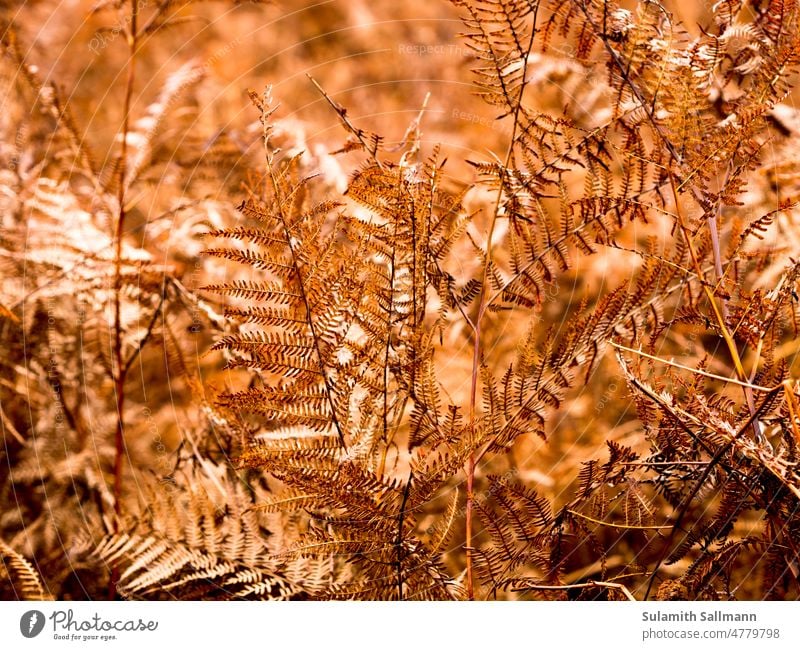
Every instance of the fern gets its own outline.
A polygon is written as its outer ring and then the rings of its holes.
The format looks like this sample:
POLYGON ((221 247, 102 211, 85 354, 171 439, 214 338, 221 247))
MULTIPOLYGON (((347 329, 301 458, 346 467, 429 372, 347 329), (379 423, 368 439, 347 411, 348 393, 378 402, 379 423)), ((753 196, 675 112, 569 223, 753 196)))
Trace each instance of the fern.
MULTIPOLYGON (((248 599, 676 599, 797 598, 800 401, 797 378, 798 324, 798 112, 789 105, 800 62, 799 5, 790 1, 709 3, 701 23, 677 21, 669 2, 596 0, 455 0, 441 9, 461 17, 475 100, 431 91, 395 134, 396 96, 374 124, 342 103, 340 92, 309 80, 344 133, 327 151, 315 116, 284 118, 268 92, 249 94, 256 109, 217 127, 214 84, 247 49, 217 16, 200 34, 185 12, 207 15, 199 2, 99 2, 90 16, 95 44, 109 49, 91 65, 62 56, 56 66, 26 35, 31 13, 1 11, 0 85, 7 100, 0 126, 0 334, 6 344, 0 357, 0 539, 0 585, 9 598, 248 599), (226 47, 211 56, 161 65, 158 35, 169 30, 199 47, 222 38, 226 47), (93 89, 113 80, 103 102, 95 102, 71 76, 83 75, 93 89), (448 132, 447 145, 432 145, 422 128, 448 132)), ((284 16, 287 34, 303 34, 357 11, 343 5, 284 16)), ((363 31, 344 40, 326 39, 326 60, 345 67, 354 48, 371 52, 375 33, 363 31)), ((360 57, 355 89, 386 77, 395 55, 385 50, 379 71, 360 57)), ((448 57, 419 58, 421 71, 449 79, 461 71, 448 57)), ((291 76, 281 62, 258 67, 282 84, 291 76)), ((296 55, 304 68, 318 67, 314 45, 296 55)), ((415 8, 391 8, 404 20, 382 21, 400 31, 415 8)), ((350 79, 350 70, 337 67, 334 79, 350 79)))
POLYGON ((47 599, 47 593, 38 572, 27 559, 0 539, 0 557, 2 561, 3 575, 9 586, 2 591, 11 592, 13 599, 24 600, 42 600, 47 599))
POLYGON ((122 596, 129 599, 302 599, 307 597, 302 581, 296 584, 275 564, 268 561, 258 515, 249 507, 247 496, 240 490, 226 483, 223 494, 202 486, 182 494, 162 488, 153 492, 149 508, 132 531, 107 536, 92 546, 92 555, 109 564, 123 566, 117 587, 122 596))

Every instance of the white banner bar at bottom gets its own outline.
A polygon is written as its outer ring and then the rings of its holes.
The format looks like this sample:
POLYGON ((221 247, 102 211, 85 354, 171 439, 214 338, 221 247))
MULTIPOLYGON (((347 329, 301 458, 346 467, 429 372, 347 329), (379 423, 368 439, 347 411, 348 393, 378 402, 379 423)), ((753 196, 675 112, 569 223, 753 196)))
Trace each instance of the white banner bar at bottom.
POLYGON ((273 648, 417 650, 438 647, 445 649, 462 648, 503 649, 560 647, 624 650, 630 648, 754 648, 772 650, 800 648, 800 602, 670 603, 495 602, 449 603, 317 602, 97 602, 0 602, 0 647, 10 650, 50 648, 128 650, 171 648, 230 650, 247 647, 273 648))

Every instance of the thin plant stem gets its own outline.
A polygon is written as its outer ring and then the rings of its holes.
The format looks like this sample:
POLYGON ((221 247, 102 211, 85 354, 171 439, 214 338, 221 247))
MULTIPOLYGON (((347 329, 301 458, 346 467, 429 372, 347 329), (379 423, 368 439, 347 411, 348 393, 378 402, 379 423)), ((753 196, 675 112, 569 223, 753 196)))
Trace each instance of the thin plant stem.
POLYGON ((322 378, 326 396, 330 410, 331 421, 335 429, 343 451, 347 452, 347 445, 343 430, 336 411, 336 405, 333 398, 333 389, 326 371, 324 359, 320 346, 320 337, 317 332, 305 282, 301 272, 301 265, 292 241, 288 216, 284 208, 285 200, 275 168, 274 154, 270 149, 271 128, 268 124, 268 119, 274 110, 270 108, 269 103, 272 97, 259 98, 256 94, 251 92, 251 98, 261 111, 262 131, 262 136, 269 179, 273 190, 276 203, 276 208, 291 257, 292 263, 296 273, 299 292, 307 315, 309 331, 311 335, 318 364, 319 372, 322 378))
POLYGON ((548 590, 553 591, 573 589, 578 588, 601 587, 609 589, 619 589, 625 596, 628 600, 636 602, 636 598, 632 594, 626 586, 620 583, 590 580, 590 581, 565 585, 531 585, 512 589, 513 592, 522 592, 532 590, 548 590))
MULTIPOLYGON (((123 117, 118 194, 118 212, 114 237, 114 259, 115 265, 114 288, 114 318, 113 347, 115 370, 114 376, 116 403, 115 453, 113 474, 114 524, 115 533, 119 531, 122 512, 122 486, 123 460, 125 452, 124 430, 125 386, 129 364, 125 363, 123 347, 123 328, 121 316, 122 288, 122 248, 126 216, 126 169, 128 138, 130 123, 130 116, 136 68, 136 56, 138 44, 138 16, 139 4, 138 0, 130 0, 130 29, 127 36, 129 51, 127 66, 128 70, 123 108, 123 117)), ((109 601, 116 598, 117 583, 119 579, 119 568, 116 564, 112 567, 109 588, 109 601)))
POLYGON ((626 530, 660 530, 673 528, 671 524, 659 525, 637 525, 617 524, 596 519, 571 509, 567 510, 572 515, 601 526, 626 530))
POLYGON ((642 357, 685 370, 702 376, 748 388, 767 393, 772 392, 775 387, 765 387, 748 382, 726 377, 681 364, 673 361, 649 354, 641 350, 628 347, 610 340, 609 342, 612 346, 618 349, 635 354, 642 357))
MULTIPOLYGON (((674 177, 670 174, 671 187, 675 204, 676 215, 679 227, 685 238, 696 273, 699 278, 703 289, 709 302, 723 338, 733 361, 736 373, 740 382, 744 384, 743 388, 749 411, 752 416, 756 412, 752 389, 749 383, 749 379, 740 357, 737 346, 727 326, 725 315, 727 308, 723 300, 721 306, 718 305, 713 289, 703 279, 701 265, 690 234, 684 221, 679 202, 678 191, 675 185, 674 177)), ((752 424, 756 441, 761 438, 760 426, 756 417, 752 424)), ((718 257, 718 244, 715 248, 715 268, 721 269, 721 263, 718 257)), ((716 227, 715 221, 713 222, 714 230, 716 227)))
MULTIPOLYGON (((471 376, 469 416, 472 449, 467 462, 466 473, 465 538, 467 597, 474 601, 473 532, 474 477, 478 460, 485 451, 479 455, 475 451, 476 408, 478 376, 482 357, 481 344, 483 319, 489 303, 488 281, 493 255, 493 238, 504 191, 504 185, 501 179, 489 225, 486 243, 486 254, 483 266, 480 293, 475 321, 471 376)), ((538 3, 534 10, 530 37, 522 69, 522 79, 514 107, 512 119, 512 130, 503 168, 507 169, 513 158, 524 92, 527 82, 527 67, 537 31, 538 3)))

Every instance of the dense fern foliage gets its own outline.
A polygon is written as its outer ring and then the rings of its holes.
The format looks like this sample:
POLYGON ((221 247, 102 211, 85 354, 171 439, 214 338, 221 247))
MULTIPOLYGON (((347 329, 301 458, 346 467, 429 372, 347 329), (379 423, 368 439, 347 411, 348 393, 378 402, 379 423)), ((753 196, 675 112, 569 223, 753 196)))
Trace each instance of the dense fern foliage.
MULTIPOLYGON (((9 273, 0 298, 0 326, 12 344, 3 357, 4 502, 18 504, 0 519, 0 551, 11 597, 45 597, 67 574, 91 593, 123 598, 728 600, 800 598, 800 387, 797 380, 799 116, 791 101, 800 59, 800 3, 774 0, 708 3, 693 21, 681 21, 666 3, 595 0, 453 0, 472 69, 471 88, 502 129, 498 150, 464 153, 455 122, 441 146, 424 137, 433 92, 394 134, 368 130, 327 84, 308 83, 344 134, 324 155, 288 135, 274 85, 249 94, 258 121, 246 134, 224 129, 202 139, 194 122, 179 143, 170 129, 181 129, 205 70, 189 63, 174 72, 138 121, 129 120, 131 72, 123 126, 113 155, 100 167, 55 89, 39 81, 8 27, 3 63, 26 73, 13 83, 43 106, 29 127, 51 132, 52 145, 6 181, 15 206, 1 242, 9 273), (153 419, 147 396, 134 391, 129 373, 155 367, 178 378, 185 414, 151 471, 136 441, 131 399, 153 419), (189 287, 180 270, 133 237, 126 221, 146 195, 158 209, 147 221, 170 220, 194 249, 184 253, 204 282, 189 287), (230 184, 229 171, 240 183, 239 204, 208 189, 230 184), (65 567, 57 549, 61 535, 79 538, 65 567), (171 183, 180 188, 180 202, 162 205, 171 183), (38 426, 24 424, 27 403, 39 412, 38 426), (188 335, 203 356, 190 362, 188 335), (54 520, 40 516, 45 498, 54 520)), ((129 71, 139 55, 137 43, 169 25, 168 2, 137 26, 137 9, 130 9, 129 71)))

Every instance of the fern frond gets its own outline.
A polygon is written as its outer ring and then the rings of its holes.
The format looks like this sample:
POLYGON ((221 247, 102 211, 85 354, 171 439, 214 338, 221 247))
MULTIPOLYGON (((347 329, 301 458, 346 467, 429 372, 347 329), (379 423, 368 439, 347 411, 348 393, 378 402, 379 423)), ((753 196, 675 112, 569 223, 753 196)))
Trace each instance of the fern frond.
POLYGON ((46 589, 38 572, 26 558, 0 539, 0 559, 5 577, 10 583, 11 590, 18 600, 48 600, 46 589))

